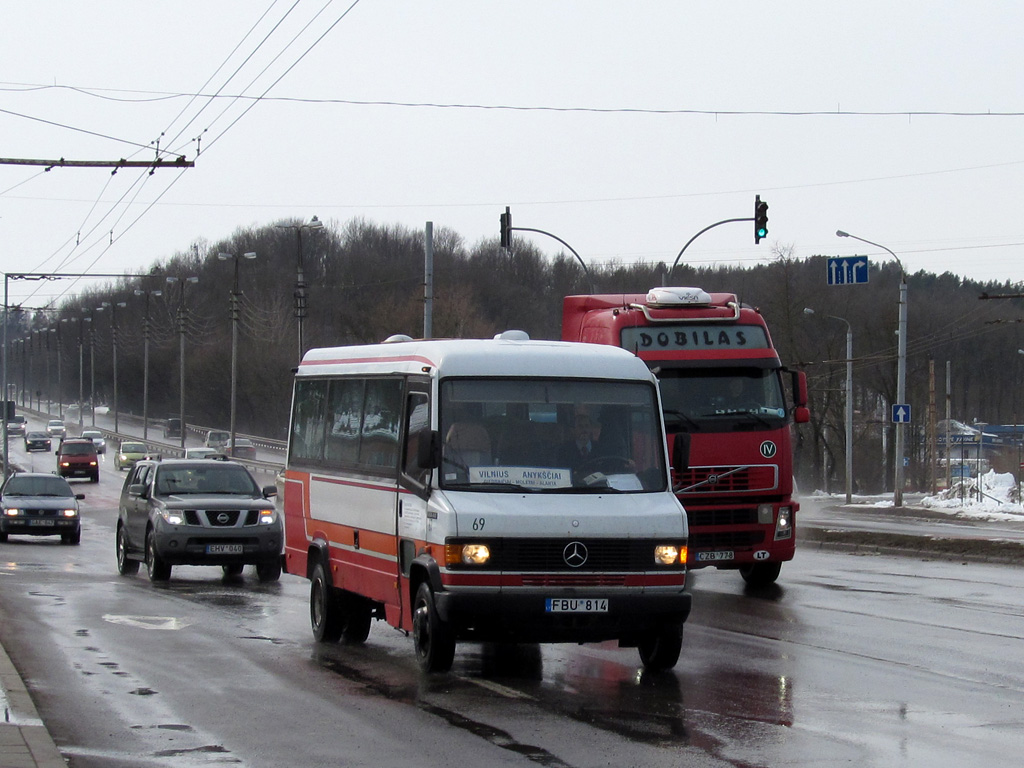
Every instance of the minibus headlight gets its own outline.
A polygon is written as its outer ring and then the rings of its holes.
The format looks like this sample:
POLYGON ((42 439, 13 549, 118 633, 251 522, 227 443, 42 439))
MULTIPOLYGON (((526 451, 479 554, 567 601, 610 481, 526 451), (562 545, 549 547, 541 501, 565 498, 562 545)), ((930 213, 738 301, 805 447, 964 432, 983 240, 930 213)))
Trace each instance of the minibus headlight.
POLYGON ((467 543, 463 544, 446 544, 446 565, 451 566, 463 565, 478 566, 488 563, 490 556, 490 550, 487 545, 478 543, 467 543))
POLYGON ((687 555, 687 549, 685 546, 673 545, 659 545, 654 548, 654 558, 656 564, 668 566, 685 563, 687 555))

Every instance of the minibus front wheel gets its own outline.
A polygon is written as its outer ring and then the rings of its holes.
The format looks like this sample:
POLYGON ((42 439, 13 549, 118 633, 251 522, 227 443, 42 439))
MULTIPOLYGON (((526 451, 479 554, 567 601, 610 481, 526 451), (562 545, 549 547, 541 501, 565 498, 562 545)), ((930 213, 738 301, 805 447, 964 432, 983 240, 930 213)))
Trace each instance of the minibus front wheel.
POLYGON ((328 643, 338 641, 344 628, 344 619, 339 602, 327 577, 323 564, 318 562, 315 566, 311 578, 310 605, 310 613, 311 625, 314 637, 317 642, 328 643))
POLYGON ((662 628, 639 643, 638 649, 641 660, 645 668, 653 672, 665 671, 674 667, 677 663, 681 653, 683 630, 681 624, 662 628))
POLYGON ((455 638, 450 626, 438 615, 432 591, 428 583, 421 583, 416 593, 413 614, 413 636, 416 654, 419 665, 424 672, 448 672, 453 664, 455 649, 455 638))

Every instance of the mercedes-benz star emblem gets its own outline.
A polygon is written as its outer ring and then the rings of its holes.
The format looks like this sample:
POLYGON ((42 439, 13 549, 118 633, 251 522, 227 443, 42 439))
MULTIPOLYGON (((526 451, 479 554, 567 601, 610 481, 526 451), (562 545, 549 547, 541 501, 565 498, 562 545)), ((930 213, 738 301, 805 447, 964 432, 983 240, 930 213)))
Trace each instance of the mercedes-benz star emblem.
POLYGON ((588 551, 586 546, 582 542, 575 541, 568 544, 563 551, 563 558, 567 565, 572 568, 577 568, 582 566, 586 561, 588 557, 588 551))

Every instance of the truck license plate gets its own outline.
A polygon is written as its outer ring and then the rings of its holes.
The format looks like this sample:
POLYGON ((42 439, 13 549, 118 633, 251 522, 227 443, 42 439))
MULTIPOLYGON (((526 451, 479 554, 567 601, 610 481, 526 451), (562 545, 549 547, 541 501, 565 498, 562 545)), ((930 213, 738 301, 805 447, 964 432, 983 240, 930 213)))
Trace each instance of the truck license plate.
POLYGON ((697 552, 697 562, 708 562, 732 560, 735 559, 734 551, 706 551, 706 552, 697 552))
POLYGON ((546 600, 546 612, 586 613, 597 612, 608 612, 608 599, 604 598, 550 598, 546 600))
POLYGON ((242 544, 212 544, 207 546, 206 550, 207 554, 243 554, 244 550, 242 544))

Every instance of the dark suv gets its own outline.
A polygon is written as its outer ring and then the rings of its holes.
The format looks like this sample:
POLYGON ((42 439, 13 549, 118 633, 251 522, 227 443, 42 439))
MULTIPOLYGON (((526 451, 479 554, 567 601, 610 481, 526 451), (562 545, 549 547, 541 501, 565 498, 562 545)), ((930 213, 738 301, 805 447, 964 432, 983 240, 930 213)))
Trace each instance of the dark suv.
POLYGON ((66 439, 61 442, 57 450, 57 473, 62 477, 87 477, 94 483, 99 481, 99 460, 96 446, 90 438, 80 439, 66 439))
POLYGON ((127 476, 121 493, 116 534, 116 554, 119 573, 129 575, 137 572, 141 561, 145 562, 151 581, 168 581, 174 564, 221 565, 226 576, 238 576, 246 564, 254 564, 260 582, 276 581, 280 576, 284 529, 281 516, 270 499, 276 495, 276 487, 272 485, 260 488, 246 468, 239 463, 222 459, 181 459, 157 460, 144 459, 137 462, 127 476))

